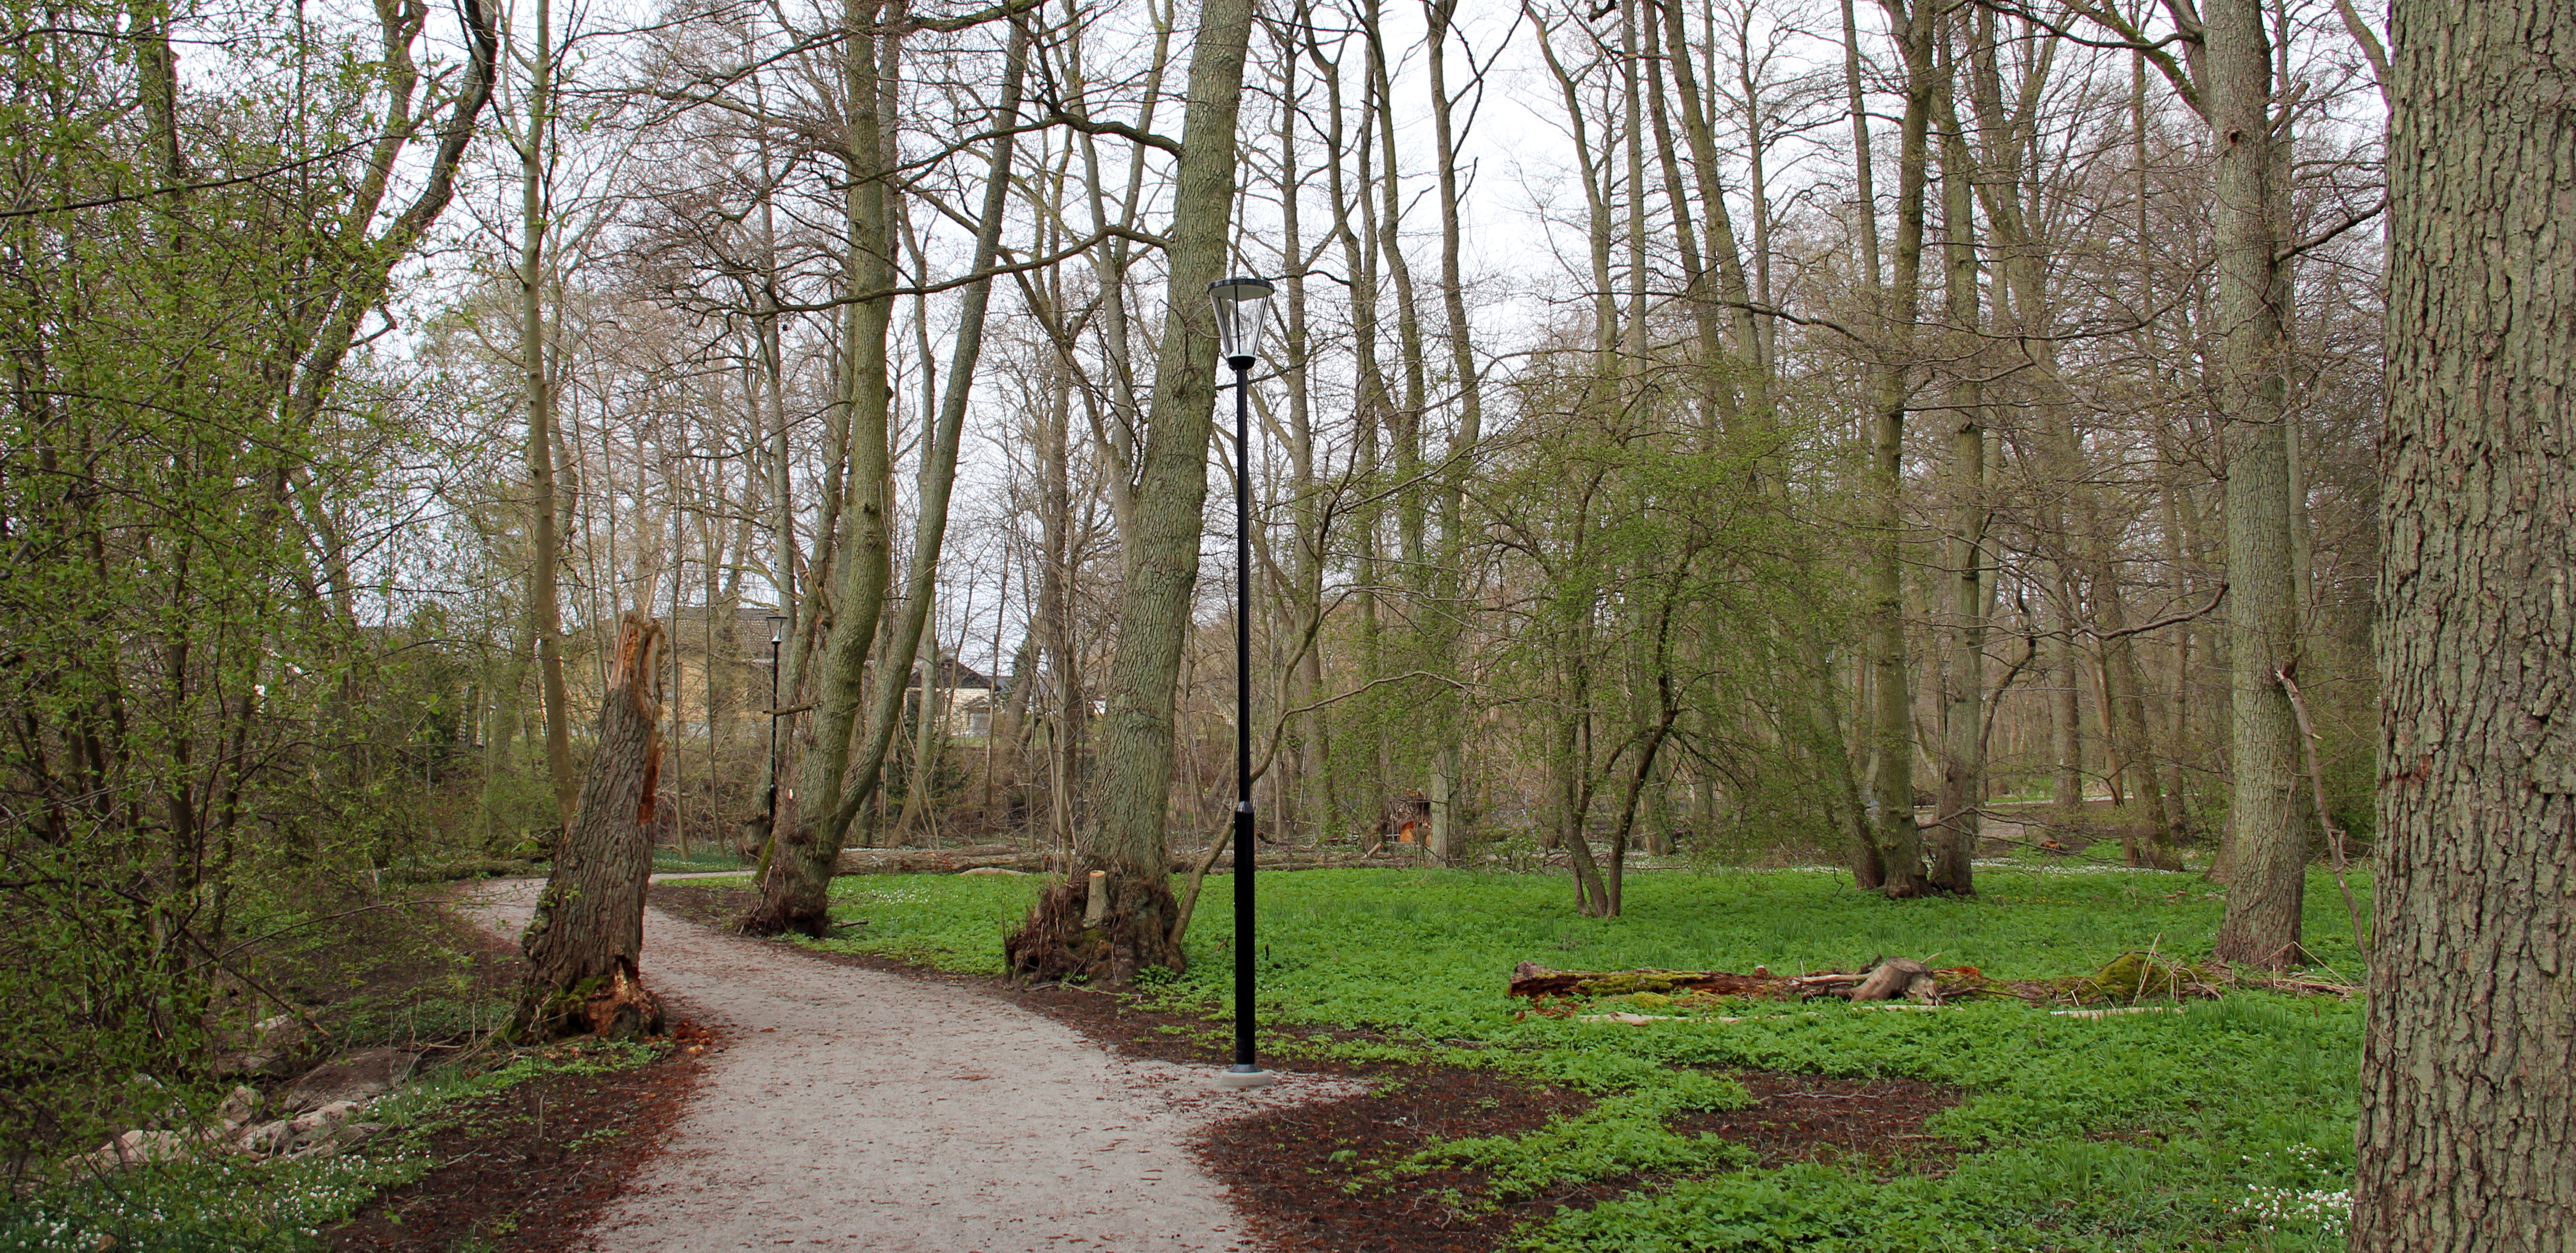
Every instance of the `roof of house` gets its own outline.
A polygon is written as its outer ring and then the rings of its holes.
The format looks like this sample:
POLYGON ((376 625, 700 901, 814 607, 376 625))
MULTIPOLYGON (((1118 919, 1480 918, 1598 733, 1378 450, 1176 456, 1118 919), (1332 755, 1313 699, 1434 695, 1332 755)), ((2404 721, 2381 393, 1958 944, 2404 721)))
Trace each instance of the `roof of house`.
MULTIPOLYGON (((974 689, 991 690, 996 687, 991 678, 952 657, 943 657, 939 664, 940 686, 951 689, 974 689)), ((915 678, 907 683, 907 687, 918 687, 917 671, 915 678)))

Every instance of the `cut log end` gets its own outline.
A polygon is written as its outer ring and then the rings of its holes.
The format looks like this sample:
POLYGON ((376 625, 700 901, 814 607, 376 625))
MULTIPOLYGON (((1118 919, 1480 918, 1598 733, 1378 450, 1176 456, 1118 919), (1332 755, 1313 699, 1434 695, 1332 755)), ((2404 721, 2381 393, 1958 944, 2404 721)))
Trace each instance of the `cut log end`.
POLYGON ((1930 968, 1921 963, 1901 958, 1888 958, 1876 963, 1861 983, 1851 989, 1848 997, 1855 1002, 1884 1001, 1903 996, 1925 1003, 1931 1002, 1933 977, 1930 968), (1918 981, 1922 986, 1920 995, 1915 991, 1918 981))
POLYGON ((1102 925, 1106 917, 1109 905, 1107 873, 1101 870, 1092 870, 1088 876, 1083 923, 1086 928, 1096 928, 1102 925))

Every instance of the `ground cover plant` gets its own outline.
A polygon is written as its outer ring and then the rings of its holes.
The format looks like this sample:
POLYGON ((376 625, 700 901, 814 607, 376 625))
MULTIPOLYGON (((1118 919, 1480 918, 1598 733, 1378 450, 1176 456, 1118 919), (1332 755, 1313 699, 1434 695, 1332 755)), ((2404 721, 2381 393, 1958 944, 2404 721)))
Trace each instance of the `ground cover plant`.
POLYGON ((292 1003, 298 1023, 276 1064, 252 1075, 161 1070, 125 1093, 100 1094, 88 1124, 68 1128, 46 1154, 24 1157, 16 1186, 0 1203, 0 1252, 115 1249, 168 1251, 447 1248, 456 1242, 404 1243, 405 1218, 386 1204, 391 1197, 407 1210, 411 1236, 444 1220, 473 1228, 474 1247, 517 1247, 502 1231, 515 1211, 561 1211, 602 1198, 614 1187, 578 1186, 612 1165, 619 1179, 638 1154, 591 1155, 687 1091, 692 1059, 712 1044, 707 1033, 686 1023, 670 1038, 633 1045, 591 1042, 515 1050, 498 1044, 493 1030, 506 1021, 523 966, 515 944, 476 925, 425 891, 414 899, 352 909, 331 896, 292 908, 280 893, 242 903, 242 929, 257 938, 232 956, 246 983, 209 1012, 218 1041, 247 1047, 240 1025, 292 1003), (423 1067, 401 1091, 368 1105, 361 1120, 386 1129, 340 1151, 262 1157, 217 1150, 102 1171, 77 1155, 125 1126, 173 1129, 210 1124, 217 1103, 240 1082, 264 1091, 261 1119, 285 1115, 278 1102, 290 1078, 340 1050, 383 1045, 423 1054, 423 1067), (502 1178, 470 1178, 476 1159, 491 1159, 511 1149, 502 1178))
MULTIPOLYGON (((1837 871, 1724 871, 1640 876, 1619 919, 1576 917, 1561 878, 1454 871, 1319 871, 1267 877, 1261 885, 1265 1049, 1351 1060, 1410 1058, 1495 1069, 1592 1093, 1595 1103, 1516 1136, 1463 1138, 1399 1158, 1342 1161, 1355 1187, 1467 1160, 1490 1168, 1491 1195, 1453 1199, 1468 1209, 1555 1182, 1643 1177, 1635 1194, 1523 1228, 1522 1247, 1559 1250, 2339 1249, 2351 1173, 2360 1011, 2343 1000, 2254 992, 2094 1019, 2016 1003, 1970 1004, 1926 1012, 1817 1003, 1736 1003, 1708 1010, 1630 998, 1580 1009, 1650 1011, 1649 1022, 1584 1021, 1591 1013, 1541 1013, 1503 993, 1517 962, 1581 968, 1855 969, 1882 955, 1975 966, 1998 979, 2086 974, 2127 951, 2204 960, 2222 914, 2218 888, 2190 875, 2081 866, 1985 870, 1979 899, 1893 902, 1855 891, 1837 871), (1794 1072, 1853 1080, 1904 1079, 1957 1087, 1967 1098, 1927 1126, 1960 1152, 1933 1166, 1857 1158, 1764 1167, 1738 1148, 1677 1127, 1743 1099, 1734 1071, 1794 1072)), ((890 956, 958 972, 999 973, 999 939, 1041 887, 1038 878, 889 876, 836 880, 832 950, 890 956)), ((1229 984, 1228 917, 1222 908, 1201 913, 1188 938, 1190 967, 1138 994, 1155 1007, 1219 1019, 1229 984)), ((2320 874, 2308 897, 2320 972, 2349 982, 2361 976, 2334 886, 2320 874)))
MULTIPOLYGON (((95 1253, 102 1248, 149 1253, 295 1253, 334 1246, 334 1229, 381 1193, 413 1184, 450 1161, 431 1146, 444 1132, 463 1131, 466 1139, 489 1138, 495 1119, 511 1121, 517 1114, 493 1112, 508 1094, 547 1083, 620 1074, 661 1060, 673 1052, 672 1040, 641 1043, 593 1043, 494 1053, 476 1062, 434 1071, 404 1091, 368 1107, 367 1118, 388 1128, 361 1146, 338 1154, 254 1159, 217 1151, 110 1172, 78 1171, 0 1206, 0 1251, 7 1253, 95 1253)), ((566 1115, 559 1105, 556 1120, 560 1130, 566 1115)))

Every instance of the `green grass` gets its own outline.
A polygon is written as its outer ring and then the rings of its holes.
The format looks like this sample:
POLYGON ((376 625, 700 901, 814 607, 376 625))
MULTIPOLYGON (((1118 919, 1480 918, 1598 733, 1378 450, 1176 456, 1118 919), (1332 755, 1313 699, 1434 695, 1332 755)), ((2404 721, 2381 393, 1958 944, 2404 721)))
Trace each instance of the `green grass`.
POLYGON ((1557 1118, 1528 1135, 1465 1138, 1437 1144, 1419 1153, 1407 1168, 1447 1162, 1491 1170, 1490 1190, 1495 1201, 1508 1201, 1537 1194, 1554 1185, 1577 1183, 1647 1171, 1703 1171, 1745 1162, 1751 1153, 1708 1133, 1686 1138, 1665 1128, 1665 1118, 1686 1111, 1742 1108, 1754 1103, 1739 1083, 1687 1070, 1656 1076, 1657 1081, 1608 1095, 1580 1114, 1557 1118))
MULTIPOLYGON (((2245 992, 2171 1013, 2074 1020, 2010 1002, 1910 1014, 1840 1006, 1747 1005, 1732 1024, 1701 1017, 1633 1025, 1522 1017, 1505 981, 1521 960, 1562 968, 1853 969, 1885 954, 1974 966, 2005 980, 2089 973, 2124 951, 2149 949, 2187 961, 2207 957, 2223 909, 2218 889, 2193 876, 2079 864, 1980 872, 1978 899, 1891 902, 1853 890, 1844 874, 1813 871, 1662 873, 1632 877, 1621 919, 1576 916, 1564 878, 1421 870, 1310 871, 1260 880, 1262 1008, 1271 1023, 1373 1028, 1402 1043, 1305 1046, 1491 1065, 1604 1093, 1595 1110, 1515 1139, 1436 1145, 1431 1153, 1494 1168, 1497 1196, 1640 1169, 1675 1171, 1677 1182, 1522 1233, 1526 1248, 1634 1253, 1736 1250, 2322 1250, 2341 1247, 2341 1197, 2350 1182, 2360 1020, 2358 1005, 2245 992), (1854 1077, 1902 1077, 1963 1087, 1971 1097, 1930 1128, 1969 1150, 1948 1176, 1878 1180, 1832 1165, 1730 1171, 1731 1153, 1662 1130, 1661 1117, 1721 1068, 1760 1068, 1854 1077)), ((1038 878, 887 876, 837 879, 835 919, 868 922, 824 946, 974 973, 999 973, 1001 941, 1044 883, 1038 878)), ((1160 1007, 1220 1017, 1230 985, 1230 880, 1212 877, 1185 945, 1192 969, 1144 994, 1160 1007)), ((2308 885, 2306 935, 2329 973, 2357 982, 2362 974, 2337 888, 2320 872, 2308 885)))
POLYGON ((887 875, 841 877, 832 881, 833 917, 836 922, 864 922, 816 946, 841 951, 892 957, 940 969, 997 976, 1003 973, 1002 939, 1027 913, 1047 879, 1043 876, 887 875))
POLYGON ((652 869, 656 872, 675 873, 699 873, 733 871, 748 871, 745 862, 735 851, 725 848, 701 848, 692 850, 691 856, 683 857, 676 849, 658 846, 653 849, 652 869))

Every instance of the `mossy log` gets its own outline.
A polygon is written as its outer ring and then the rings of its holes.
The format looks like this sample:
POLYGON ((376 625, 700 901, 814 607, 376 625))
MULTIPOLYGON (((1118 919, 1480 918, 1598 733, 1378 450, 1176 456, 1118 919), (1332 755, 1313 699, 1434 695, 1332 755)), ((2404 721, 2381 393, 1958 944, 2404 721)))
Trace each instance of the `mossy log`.
POLYGON ((1508 994, 1534 998, 1555 997, 1591 998, 1646 993, 1669 996, 1736 997, 1755 999, 1802 999, 1828 996, 1856 1000, 1879 1000, 1907 996, 1917 999, 1945 999, 1974 994, 1989 985, 1973 966, 1932 970, 1905 959, 1887 959, 1872 964, 1871 972, 1820 972, 1794 977, 1774 975, 1762 967, 1752 974, 1718 971, 1686 971, 1647 969, 1611 972, 1565 972, 1526 962, 1516 969, 1508 994), (1929 978, 1928 988, 1918 983, 1929 978))
POLYGON ((1826 971, 1791 977, 1777 976, 1758 966, 1755 973, 1646 969, 1606 972, 1569 972, 1524 962, 1513 972, 1508 994, 1535 999, 1557 997, 1590 999, 1646 993, 1658 996, 1787 1000, 1832 997, 1862 1002, 1903 999, 1924 1004, 1940 1004, 1978 998, 2011 997, 2036 1005, 2122 1005, 2212 998, 2231 990, 2265 990, 2297 995, 2352 996, 2354 987, 2322 980, 2240 974, 2224 964, 2182 965, 2159 960, 2149 952, 2123 953, 2094 974, 2043 980, 2003 981, 1989 979, 1975 967, 1930 968, 1904 958, 1875 959, 1864 972, 1826 971))

